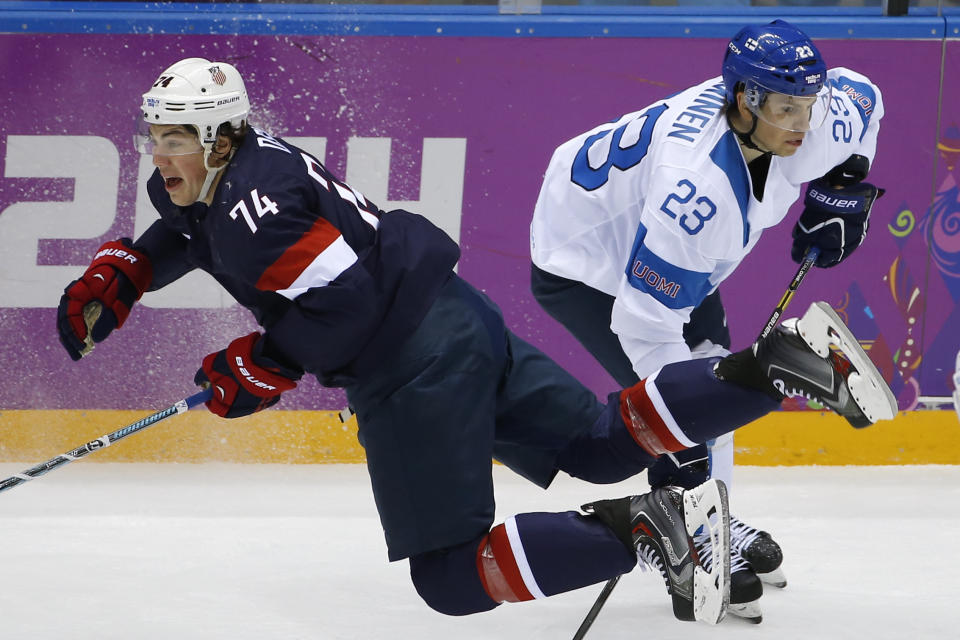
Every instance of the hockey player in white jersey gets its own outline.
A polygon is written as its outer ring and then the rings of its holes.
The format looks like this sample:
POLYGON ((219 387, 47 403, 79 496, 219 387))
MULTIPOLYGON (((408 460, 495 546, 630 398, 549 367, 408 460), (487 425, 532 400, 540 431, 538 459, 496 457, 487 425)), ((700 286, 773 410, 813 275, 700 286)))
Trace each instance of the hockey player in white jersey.
MULTIPOLYGON (((556 148, 545 175, 531 226, 532 290, 542 306, 573 333, 622 386, 652 375, 667 363, 728 352, 729 336, 717 287, 730 275, 759 240, 764 230, 781 222, 807 182, 805 209, 794 227, 792 257, 799 263, 811 246, 821 249, 816 265, 831 268, 846 258, 864 240, 871 206, 882 190, 864 181, 874 156, 883 108, 880 90, 865 77, 846 68, 828 69, 816 46, 803 32, 783 20, 744 28, 727 44, 721 75, 580 135, 556 148)), ((784 587, 780 549, 770 536, 732 517, 733 576, 730 611, 759 623, 761 579, 784 587)), ((711 475, 729 483, 732 467, 732 436, 715 443, 711 452, 703 445, 661 459, 649 469, 650 484, 695 486, 711 475)))

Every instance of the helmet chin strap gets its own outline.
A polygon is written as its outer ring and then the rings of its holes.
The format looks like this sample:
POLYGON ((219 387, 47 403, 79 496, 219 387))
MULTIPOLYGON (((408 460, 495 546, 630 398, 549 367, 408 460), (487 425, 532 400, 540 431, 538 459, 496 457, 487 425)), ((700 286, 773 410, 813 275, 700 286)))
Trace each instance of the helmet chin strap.
POLYGON ((209 159, 212 153, 212 145, 205 145, 204 156, 204 163, 207 173, 196 202, 201 202, 206 200, 212 184, 219 172, 223 170, 227 165, 234 152, 232 148, 225 162, 218 167, 211 167, 209 163, 209 159))
POLYGON ((751 119, 752 123, 750 129, 745 133, 738 130, 733 124, 730 110, 728 108, 726 115, 729 127, 735 134, 743 145, 750 149, 760 152, 765 155, 773 155, 772 151, 763 149, 756 144, 753 140, 753 135, 756 130, 758 122, 758 118, 755 114, 751 113, 751 119))

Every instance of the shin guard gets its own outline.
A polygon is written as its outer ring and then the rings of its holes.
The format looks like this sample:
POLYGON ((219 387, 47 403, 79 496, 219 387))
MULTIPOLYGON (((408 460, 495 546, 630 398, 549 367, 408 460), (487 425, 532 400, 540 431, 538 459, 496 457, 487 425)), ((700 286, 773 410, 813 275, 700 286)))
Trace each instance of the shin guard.
POLYGON ((732 431, 776 409, 780 404, 763 392, 722 381, 715 376, 713 369, 719 358, 710 358, 671 363, 632 387, 623 390, 620 395, 621 415, 635 441, 652 455, 661 455, 687 449, 732 431))
POLYGON ((625 548, 611 530, 597 518, 572 512, 558 513, 528 513, 517 515, 494 527, 477 550, 477 568, 484 588, 491 599, 498 602, 514 602, 546 597, 597 583, 630 571, 636 563, 636 557, 625 548))

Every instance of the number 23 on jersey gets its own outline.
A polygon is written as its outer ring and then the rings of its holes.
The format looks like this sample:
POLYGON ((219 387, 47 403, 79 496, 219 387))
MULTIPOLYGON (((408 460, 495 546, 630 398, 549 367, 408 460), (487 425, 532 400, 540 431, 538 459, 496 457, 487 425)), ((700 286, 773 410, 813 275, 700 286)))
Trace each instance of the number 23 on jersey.
MULTIPOLYGON (((587 191, 595 190, 607 184, 612 168, 625 171, 639 164, 647 154, 657 120, 668 107, 659 105, 646 110, 635 118, 618 127, 606 129, 587 137, 574 159, 571 172, 571 181, 587 191), (597 163, 595 157, 591 159, 591 152, 595 153, 603 147, 607 147, 607 158, 601 163, 597 163)), ((687 234, 696 235, 717 212, 716 204, 707 196, 697 197, 697 187, 691 181, 684 179, 678 182, 675 188, 660 205, 659 210, 675 220, 687 234)))

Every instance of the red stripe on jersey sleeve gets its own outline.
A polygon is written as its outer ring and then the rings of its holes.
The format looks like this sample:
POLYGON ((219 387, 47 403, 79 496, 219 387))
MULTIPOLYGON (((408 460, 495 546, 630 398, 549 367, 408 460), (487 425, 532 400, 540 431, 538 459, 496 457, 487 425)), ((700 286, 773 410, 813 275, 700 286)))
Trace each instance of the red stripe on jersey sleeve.
POLYGON ((297 242, 292 245, 271 265, 264 272, 256 283, 256 288, 261 290, 276 291, 288 288, 315 259, 321 253, 337 240, 341 234, 333 225, 323 218, 318 218, 312 226, 297 242))
POLYGON ((677 452, 686 448, 670 431, 661 417, 646 391, 646 378, 633 386, 623 390, 620 395, 620 407, 622 419, 636 442, 645 450, 652 455, 657 456, 667 453, 677 452))

